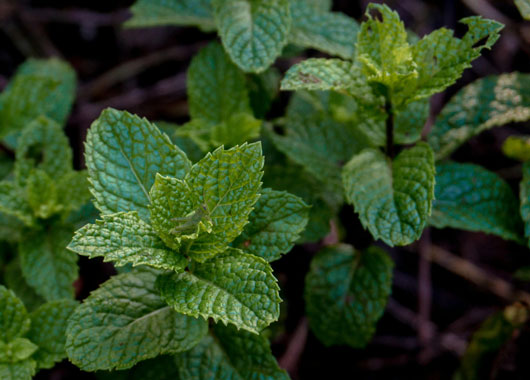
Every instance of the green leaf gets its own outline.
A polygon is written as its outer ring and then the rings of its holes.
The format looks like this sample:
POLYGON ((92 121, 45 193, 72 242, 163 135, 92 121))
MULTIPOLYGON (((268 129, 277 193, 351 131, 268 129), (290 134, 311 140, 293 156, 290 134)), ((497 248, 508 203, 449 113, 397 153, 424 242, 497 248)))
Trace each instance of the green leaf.
POLYGON ((467 25, 469 30, 462 39, 454 38, 453 31, 443 28, 439 29, 426 36, 416 43, 412 49, 414 60, 417 64, 418 77, 414 87, 409 87, 407 93, 415 100, 428 97, 445 89, 456 82, 461 76, 464 70, 471 67, 471 62, 479 57, 483 49, 490 49, 499 38, 503 25, 493 20, 484 19, 478 16, 461 19, 461 23, 467 25))
POLYGON ((512 337, 516 329, 521 327, 528 318, 528 311, 524 306, 515 304, 507 307, 504 311, 496 313, 489 317, 473 335, 465 353, 461 360, 461 365, 452 380, 478 380, 486 378, 491 374, 491 370, 499 351, 512 337))
POLYGON ((344 168, 342 175, 346 197, 349 203, 353 204, 359 216, 364 227, 368 229, 375 239, 381 239, 390 246, 410 244, 419 238, 431 213, 431 208, 434 195, 435 173, 433 152, 427 144, 419 143, 415 147, 403 150, 391 163, 380 150, 366 149, 352 158, 344 168))
POLYGON ((522 16, 525 20, 530 20, 530 1, 526 0, 515 0, 515 4, 517 7, 522 16))
POLYGON ((520 198, 521 202, 520 209, 520 214, 524 223, 524 235, 528 240, 530 237, 530 162, 528 162, 523 164, 522 172, 523 176, 520 185, 520 198))
POLYGON ((10 290, 1 285, 0 286, 0 341, 5 342, 10 342, 15 339, 24 336, 29 330, 31 321, 25 308, 21 300, 10 290))
POLYGON ((36 169, 31 171, 27 180, 27 185, 26 190, 28 203, 32 209, 34 215, 38 218, 46 219, 61 211, 63 207, 59 202, 59 194, 55 185, 55 182, 44 170, 36 169))
POLYGON ((125 23, 125 27, 148 27, 168 25, 187 26, 197 26, 201 28, 209 30, 215 28, 212 11, 211 0, 137 0, 135 4, 130 8, 134 16, 125 23))
POLYGON ((339 12, 328 12, 324 6, 324 11, 314 6, 310 6, 307 0, 291 0, 291 13, 293 21, 291 34, 289 37, 289 41, 294 44, 305 47, 312 48, 346 59, 352 59, 355 55, 355 45, 359 28, 358 24, 351 18, 339 12))
POLYGON ((211 133, 211 144, 216 147, 222 145, 233 146, 257 139, 259 137, 262 121, 255 118, 250 114, 233 114, 227 121, 218 124, 213 127, 211 133))
POLYGON ((64 214, 68 214, 73 211, 79 210, 82 207, 87 204, 91 197, 89 189, 89 183, 87 177, 88 174, 86 170, 80 171, 71 171, 62 176, 57 182, 56 186, 60 195, 60 200, 64 214))
POLYGON ((186 253, 195 260, 202 262, 225 250, 228 244, 234 240, 241 233, 258 198, 261 185, 262 170, 264 161, 260 142, 251 144, 244 144, 225 151, 222 146, 194 165, 185 179, 189 186, 199 197, 199 204, 208 211, 213 224, 211 233, 202 234, 195 240, 186 253))
POLYGON ((359 133, 350 125, 337 122, 331 119, 324 113, 309 115, 290 116, 286 121, 284 134, 271 134, 272 141, 278 149, 295 162, 301 165, 317 179, 327 184, 340 194, 342 189, 341 182, 341 169, 343 164, 364 147, 359 142, 359 133))
POLYGON ((177 355, 176 364, 179 369, 181 380, 199 380, 220 379, 243 380, 249 379, 256 380, 289 380, 287 373, 279 367, 271 352, 268 340, 264 337, 231 327, 218 324, 211 331, 200 343, 191 350, 177 355))
POLYGON ((254 255, 261 257, 269 262, 277 260, 284 254, 289 252, 307 224, 309 215, 309 207, 299 198, 286 192, 282 192, 269 189, 263 189, 262 194, 249 218, 249 223, 245 228, 240 236, 234 241, 234 246, 254 255))
POLYGON ((281 76, 280 71, 274 67, 270 67, 269 69, 259 74, 251 74, 247 76, 247 86, 249 93, 251 107, 255 116, 261 119, 265 118, 279 92, 281 76))
POLYGON ((73 170, 73 163, 72 152, 67 138, 63 132, 62 127, 54 121, 43 117, 40 117, 36 119, 25 128, 18 140, 16 152, 15 174, 17 183, 21 186, 25 185, 33 170, 38 169, 44 171, 52 180, 57 180, 67 173, 73 170))
POLYGON ((0 363, 16 363, 27 359, 39 348, 29 340, 25 338, 16 338, 11 341, 7 343, 0 341, 0 363))
POLYGON ((121 213, 104 215, 102 220, 97 220, 95 224, 88 224, 76 232, 68 247, 71 251, 91 258, 98 257, 103 257, 106 262, 111 261, 118 266, 130 264, 134 266, 147 265, 157 268, 180 271, 187 266, 187 260, 180 254, 167 248, 151 226, 140 219, 137 212, 121 213))
POLYGON ((525 162, 526 161, 530 161, 530 136, 524 135, 526 136, 509 136, 504 142, 502 148, 504 154, 509 157, 513 159, 525 162))
POLYGON ((226 324, 230 323, 240 328, 257 333, 278 319, 280 298, 278 284, 272 273, 272 268, 265 260, 230 247, 225 252, 206 262, 195 266, 192 271, 172 274, 159 277, 157 281, 163 299, 178 312, 195 317, 213 318, 216 322, 220 320, 226 324))
POLYGON ((281 90, 298 90, 302 89, 311 90, 347 90, 356 89, 361 86, 364 81, 360 73, 351 62, 338 59, 310 58, 299 63, 291 67, 286 73, 281 83, 281 90))
POLYGON ((26 195, 23 190, 16 186, 16 184, 12 182, 3 180, 5 181, 0 181, 0 211, 8 216, 15 217, 27 226, 31 226, 34 222, 33 213, 26 200, 26 195))
POLYGON ((385 5, 372 3, 368 5, 365 15, 368 19, 361 24, 361 28, 358 35, 357 50, 357 60, 361 65, 363 73, 370 82, 376 82, 384 85, 391 89, 391 94, 400 90, 411 83, 417 76, 416 67, 411 48, 408 42, 408 36, 405 28, 397 13, 385 5))
POLYGON ((3 380, 31 380, 36 372, 36 364, 34 360, 29 359, 20 362, 7 364, 5 363, 0 363, 0 378, 3 380))
POLYGON ((34 119, 42 115, 47 117, 62 125, 66 120, 74 100, 76 83, 75 72, 66 62, 56 59, 41 60, 30 59, 19 67, 14 77, 2 94, 2 106, 0 112, 0 136, 4 137, 12 132, 20 130, 25 127, 34 119))
POLYGON ((156 274, 148 271, 116 275, 90 295, 68 320, 66 350, 71 361, 82 369, 88 371, 132 368, 138 362, 164 354, 174 353, 188 350, 197 344, 207 332, 207 325, 204 320, 191 318, 177 313, 162 300, 154 286, 156 274))
POLYGON ((5 268, 4 279, 7 287, 15 293, 18 298, 20 298, 28 311, 32 311, 33 310, 45 302, 43 298, 37 294, 33 287, 28 284, 24 277, 20 267, 20 263, 18 259, 13 259, 5 268))
POLYGON ((184 152, 174 145, 165 134, 161 133, 155 125, 125 111, 106 109, 92 125, 88 133, 87 137, 85 158, 91 184, 91 191, 95 198, 95 205, 104 215, 122 211, 137 211, 140 217, 145 221, 149 221, 149 212, 147 208, 150 201, 149 196, 149 191, 154 182, 157 173, 173 177, 183 178, 189 170, 191 165, 184 152))
POLYGON ((242 113, 251 113, 245 75, 230 60, 219 43, 215 42, 202 49, 192 60, 188 72, 188 80, 187 80, 190 114, 193 119, 204 119, 210 123, 217 124, 227 120, 235 114, 242 113))
POLYGON ((53 225, 43 230, 34 230, 28 233, 18 246, 18 252, 20 256, 20 265, 25 278, 29 285, 33 287, 37 293, 48 301, 65 298, 72 299, 74 294, 73 283, 78 278, 77 256, 66 249, 73 232, 69 226, 53 225))
POLYGON ((435 197, 430 224, 438 228, 450 227, 459 229, 484 232, 496 235, 509 240, 521 241, 523 233, 522 223, 518 215, 518 201, 508 184, 495 174, 481 167, 474 165, 449 162, 436 165, 436 176, 435 197))
POLYGON ((428 139, 429 144, 433 147, 437 159, 442 159, 448 156, 461 145, 469 139, 485 130, 513 122, 519 122, 530 120, 530 92, 530 74, 511 73, 480 79, 463 88, 446 105, 438 117, 428 139))
POLYGON ((363 347, 369 342, 375 331, 376 323, 383 314, 389 296, 391 292, 392 281, 393 261, 382 249, 373 246, 363 251, 359 251, 348 245, 339 245, 325 248, 312 260, 310 270, 306 278, 305 298, 307 307, 307 313, 312 331, 327 346, 345 344, 358 348, 363 347))
POLYGON ((291 26, 289 0, 213 0, 215 20, 223 45, 233 61, 245 72, 261 72, 268 68, 280 54, 287 41, 291 26))
POLYGON ((212 222, 210 213, 205 204, 200 204, 198 195, 189 186, 185 181, 173 178, 157 175, 155 182, 151 190, 150 194, 152 202, 149 206, 151 217, 151 221, 153 228, 163 241, 168 246, 177 251, 183 241, 189 242, 198 238, 202 232, 212 233, 212 222))
POLYGON ((78 305, 77 301, 64 299, 50 302, 41 306, 31 313, 31 328, 28 334, 28 338, 38 346, 38 349, 33 357, 37 363, 37 367, 47 369, 51 368, 58 362, 66 358, 66 353, 65 349, 67 320, 71 316, 78 305))

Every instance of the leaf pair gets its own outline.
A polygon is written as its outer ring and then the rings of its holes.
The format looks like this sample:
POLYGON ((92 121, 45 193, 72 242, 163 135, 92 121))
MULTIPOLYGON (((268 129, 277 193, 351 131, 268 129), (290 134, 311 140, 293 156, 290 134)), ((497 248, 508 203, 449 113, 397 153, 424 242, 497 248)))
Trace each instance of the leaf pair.
POLYGON ((0 285, 0 378, 8 380, 30 380, 38 369, 49 369, 66 357, 65 346, 65 339, 66 321, 77 306, 77 302, 70 300, 59 300, 46 303, 29 314, 21 300, 16 297, 14 293, 0 285))
POLYGON ((138 0, 132 8, 133 18, 127 22, 125 26, 140 27, 163 25, 195 25, 206 30, 217 29, 224 47, 233 62, 245 72, 262 72, 272 64, 289 42, 303 47, 315 48, 331 54, 347 58, 354 57, 354 38, 358 31, 357 23, 346 15, 330 11, 331 3, 308 0, 207 0, 198 1, 182 0, 171 2, 156 0, 138 0))

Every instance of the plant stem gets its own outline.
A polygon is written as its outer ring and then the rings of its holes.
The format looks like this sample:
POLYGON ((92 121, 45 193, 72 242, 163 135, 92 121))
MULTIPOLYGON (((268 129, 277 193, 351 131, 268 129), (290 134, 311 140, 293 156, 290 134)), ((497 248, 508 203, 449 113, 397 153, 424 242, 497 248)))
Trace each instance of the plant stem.
POLYGON ((385 110, 387 115, 386 126, 386 153, 388 157, 392 159, 394 156, 394 119, 392 107, 389 97, 388 96, 385 105, 385 110))

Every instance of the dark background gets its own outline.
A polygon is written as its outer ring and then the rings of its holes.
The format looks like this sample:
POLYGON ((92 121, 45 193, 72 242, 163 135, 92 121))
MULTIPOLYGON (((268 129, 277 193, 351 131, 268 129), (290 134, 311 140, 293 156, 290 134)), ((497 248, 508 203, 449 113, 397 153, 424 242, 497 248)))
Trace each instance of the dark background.
MULTIPOLYGON (((298 246, 275 265, 275 273, 280 280, 286 302, 285 329, 273 340, 273 349, 281 364, 287 368, 294 379, 448 379, 456 369, 469 336, 487 316, 518 299, 517 289, 530 292, 530 287, 512 279, 513 272, 521 266, 530 265, 530 253, 527 248, 488 235, 446 229, 442 230, 426 230, 421 240, 410 247, 389 250, 396 263, 392 297, 372 343, 364 350, 341 347, 326 348, 309 332, 304 318, 303 285, 311 257, 319 249, 319 245, 298 246), (428 258, 428 252, 435 252, 432 263, 428 258)), ((58 56, 67 60, 77 71, 79 83, 77 100, 65 130, 75 151, 76 167, 82 167, 82 150, 85 134, 91 123, 105 107, 125 109, 151 119, 183 122, 187 121, 186 70, 191 58, 204 44, 217 37, 192 28, 165 27, 124 31, 120 24, 130 16, 126 8, 133 2, 124 0, 13 0, 0 0, 0 89, 4 87, 18 66, 28 57, 58 56)), ((443 26, 455 29, 458 36, 465 31, 457 22, 463 17, 479 14, 507 24, 498 43, 469 69, 455 86, 432 99, 432 114, 436 114, 455 91, 477 78, 493 74, 530 69, 530 23, 524 23, 512 1, 474 0, 422 1, 403 0, 385 2, 400 13, 407 27, 421 36, 443 26)), ((520 164, 501 155, 500 146, 507 135, 529 132, 528 124, 513 124, 484 133, 473 139, 453 155, 454 160, 480 164, 506 178, 516 191, 520 177, 520 164)), ((491 361, 492 368, 483 379, 530 379, 530 333, 525 326, 491 361)), ((99 261, 80 258, 81 278, 76 284, 80 300, 114 272, 112 267, 99 261)), ((367 239, 351 208, 345 208, 340 216, 347 233, 345 241, 361 246, 367 239)), ((94 379, 93 374, 83 374, 64 361, 53 370, 40 372, 37 379, 94 379)), ((333 7, 359 20, 368 1, 336 0, 333 7)), ((282 113, 289 95, 281 94, 269 117, 282 113)), ((283 71, 297 60, 278 60, 277 66, 283 71)), ((314 51, 308 51, 305 56, 319 55, 314 51)))

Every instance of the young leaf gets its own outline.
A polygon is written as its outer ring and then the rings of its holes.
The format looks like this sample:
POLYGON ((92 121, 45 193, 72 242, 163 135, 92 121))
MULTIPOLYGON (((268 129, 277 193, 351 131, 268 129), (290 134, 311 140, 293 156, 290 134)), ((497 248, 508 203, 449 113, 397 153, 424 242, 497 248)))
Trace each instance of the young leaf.
POLYGON ((0 111, 0 136, 4 137, 10 133, 24 128, 34 119, 42 115, 47 117, 62 125, 65 121, 70 111, 75 95, 76 80, 74 70, 66 63, 57 59, 40 60, 30 59, 19 67, 14 77, 2 94, 2 107, 0 111))
POLYGON ((16 338, 8 343, 0 342, 0 363, 16 363, 27 359, 39 348, 26 338, 16 338))
POLYGON ((45 172, 52 180, 57 180, 67 173, 73 170, 73 163, 72 152, 67 138, 64 134, 61 126, 54 121, 44 117, 40 117, 36 119, 25 128, 18 140, 16 152, 15 175, 17 183, 21 186, 25 186, 26 182, 31 176, 32 170, 39 169, 45 172))
POLYGON ((174 0, 170 1, 164 0, 137 0, 135 4, 131 7, 133 17, 125 23, 125 27, 148 27, 168 25, 187 26, 197 26, 203 29, 211 30, 215 28, 212 11, 211 0, 174 0))
POLYGON ((339 245, 332 247, 327 247, 317 254, 311 263, 311 267, 306 279, 305 297, 311 329, 319 339, 327 346, 332 345, 347 344, 353 347, 364 347, 369 341, 375 331, 375 325, 383 313, 391 291, 393 263, 390 257, 381 249, 373 246, 363 251, 357 251, 353 247, 345 245, 339 245))
POLYGON ((366 149, 352 158, 344 168, 342 175, 346 197, 349 203, 353 204, 359 216, 364 227, 370 230, 375 239, 381 239, 390 246, 410 244, 419 238, 430 214, 434 195, 435 173, 433 152, 427 144, 419 143, 414 147, 403 151, 390 163, 381 151, 373 149, 366 149))
POLYGON ((429 223, 438 228, 449 227, 473 231, 480 231, 500 236, 506 239, 522 241, 523 230, 521 221, 518 217, 518 201, 507 183, 495 174, 475 165, 454 163, 450 162, 436 165, 436 181, 432 215, 429 223))
POLYGON ((1 212, 9 216, 15 217, 27 226, 31 226, 34 222, 33 213, 26 200, 26 195, 23 190, 17 187, 14 182, 3 180, 5 181, 0 181, 0 212, 1 212))
POLYGON ((502 148, 504 154, 509 157, 513 159, 523 161, 523 162, 530 161, 530 137, 526 135, 524 136, 509 136, 504 142, 502 148))
POLYGON ((519 122, 530 120, 530 107, 526 106, 530 103, 530 75, 516 73, 488 77, 475 81, 458 92, 448 103, 437 118, 436 122, 428 138, 429 143, 435 152, 437 159, 442 159, 448 156, 461 145, 469 139, 485 130, 513 122, 519 122))
POLYGON ((203 119, 214 125, 228 120, 232 115, 240 113, 251 114, 245 76, 230 60, 219 43, 215 42, 205 47, 193 58, 188 71, 188 80, 187 80, 190 114, 193 119, 203 119))
POLYGON ((250 114, 245 113, 233 114, 228 120, 227 120, 213 126, 210 137, 211 143, 214 147, 225 145, 229 147, 259 138, 262 121, 257 119, 250 114))
POLYGON ((413 100, 425 98, 442 91, 454 83, 459 79, 465 69, 471 67, 471 62, 479 57, 482 49, 489 49, 499 39, 503 24, 477 16, 463 19, 459 22, 466 24, 469 30, 462 39, 455 38, 452 31, 444 28, 439 29, 426 36, 413 46, 412 51, 417 67, 418 77, 414 88, 410 88, 407 92, 411 95, 413 100))
POLYGON ((121 213, 105 215, 94 224, 88 224, 76 232, 67 249, 92 258, 101 256, 106 261, 111 261, 118 266, 130 264, 134 266, 141 265, 147 265, 157 268, 179 271, 184 269, 187 264, 187 259, 178 253, 167 248, 151 226, 140 219, 137 212, 121 213))
POLYGON ((185 351, 196 345, 207 332, 207 325, 204 320, 191 318, 177 313, 162 300, 154 286, 156 274, 148 271, 143 271, 116 275, 91 294, 69 319, 66 334, 66 350, 71 361, 84 370, 90 371, 99 370, 124 369, 130 368, 139 362, 159 355, 185 351))
POLYGON ((215 19, 219 34, 226 50, 232 59, 244 72, 261 72, 268 68, 280 54, 287 41, 291 26, 289 0, 213 0, 215 19))
POLYGON ((258 334, 264 328, 278 319, 280 298, 278 284, 272 273, 272 268, 265 260, 230 247, 223 253, 201 264, 195 265, 192 271, 172 274, 159 277, 157 284, 163 299, 178 312, 194 317, 213 318, 216 322, 220 320, 226 324, 230 323, 238 327, 258 334))
POLYGON ((244 380, 248 379, 263 380, 289 380, 287 373, 279 367, 271 352, 269 343, 265 337, 234 328, 235 327, 217 324, 205 338, 196 346, 192 350, 176 355, 176 364, 179 369, 180 380, 196 380, 219 379, 244 380))
POLYGON ((71 237, 73 232, 70 227, 57 225, 54 225, 43 230, 34 230, 28 233, 18 246, 18 252, 20 256, 20 265, 25 278, 29 285, 33 287, 38 294, 49 301, 65 298, 73 298, 74 293, 73 288, 73 283, 77 278, 78 274, 77 259, 77 255, 67 250, 66 247, 71 237))
POLYGON ((262 194, 249 218, 249 223, 245 228, 242 233, 234 242, 234 246, 254 255, 261 257, 269 262, 279 259, 282 255, 289 252, 305 227, 308 221, 309 213, 309 207, 299 198, 286 192, 282 192, 269 189, 263 189, 262 194))
POLYGON ((38 346, 33 358, 37 363, 37 367, 47 369, 51 368, 58 362, 66 358, 65 344, 66 340, 66 327, 68 319, 78 305, 77 301, 71 300, 57 300, 43 305, 31 313, 31 328, 28 334, 28 338, 38 346))
POLYGON ((212 223, 209 211, 205 204, 200 204, 198 196, 188 185, 185 181, 173 178, 157 175, 155 182, 151 190, 150 194, 152 202, 149 206, 151 217, 151 221, 153 228, 167 246, 173 249, 178 250, 183 240, 188 241, 196 239, 203 232, 212 232, 212 223))
POLYGON ((208 211, 213 224, 211 233, 201 234, 188 249, 187 254, 195 260, 203 262, 221 252, 241 233, 248 221, 248 217, 259 196, 264 161, 260 142, 251 144, 244 144, 225 151, 222 146, 212 153, 208 153, 201 161, 194 165, 185 179, 189 186, 199 197, 199 204, 208 211))
POLYGON ((1 285, 0 286, 0 341, 7 343, 17 338, 23 337, 29 330, 31 321, 25 308, 21 300, 10 290, 1 285))
POLYGON ((61 211, 63 207, 59 202, 59 194, 55 185, 55 183, 45 171, 38 169, 31 171, 27 180, 27 185, 26 190, 28 202, 33 211, 33 214, 38 218, 46 219, 61 211))
POLYGON ((184 152, 170 142, 168 137, 160 132, 156 126, 143 119, 124 111, 106 109, 92 125, 87 135, 86 150, 85 156, 91 185, 91 191, 95 198, 95 205, 104 214, 109 214, 121 211, 137 211, 140 217, 145 221, 149 221, 149 212, 147 208, 150 201, 149 196, 149 191, 154 182, 156 173, 182 179, 190 169, 191 164, 184 152))
POLYGON ((354 58, 356 37, 359 30, 358 24, 351 18, 339 12, 328 12, 328 9, 318 9, 317 5, 311 6, 307 0, 291 0, 291 6, 290 8, 293 21, 291 33, 289 37, 289 41, 294 44, 305 47, 313 48, 346 59, 350 59, 354 58))

